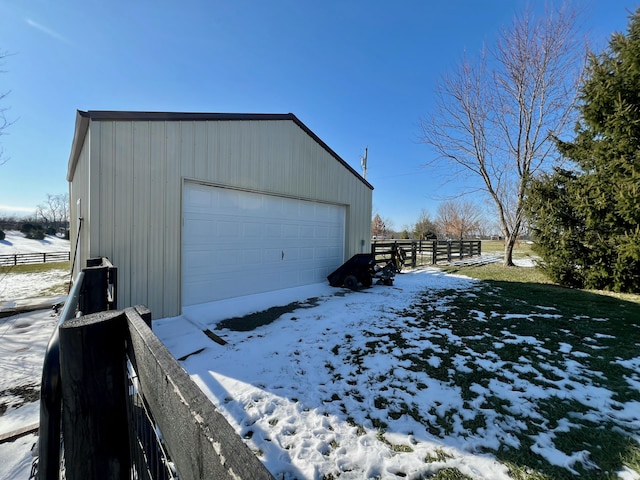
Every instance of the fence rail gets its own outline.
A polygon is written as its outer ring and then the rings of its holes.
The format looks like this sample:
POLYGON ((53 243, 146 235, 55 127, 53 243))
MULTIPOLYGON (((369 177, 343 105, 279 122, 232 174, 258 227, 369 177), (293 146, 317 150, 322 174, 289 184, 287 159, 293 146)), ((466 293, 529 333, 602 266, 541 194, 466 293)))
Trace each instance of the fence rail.
POLYGON ((45 252, 43 253, 33 253, 11 254, 6 254, 0 255, 0 266, 11 266, 31 264, 49 263, 70 261, 70 252, 45 252))
POLYGON ((457 240, 453 241, 441 240, 386 240, 382 241, 374 240, 371 246, 371 252, 375 257, 377 263, 385 263, 393 259, 399 250, 403 251, 404 259, 404 264, 414 267, 422 265, 434 265, 444 262, 450 262, 467 258, 481 255, 481 240, 457 240))

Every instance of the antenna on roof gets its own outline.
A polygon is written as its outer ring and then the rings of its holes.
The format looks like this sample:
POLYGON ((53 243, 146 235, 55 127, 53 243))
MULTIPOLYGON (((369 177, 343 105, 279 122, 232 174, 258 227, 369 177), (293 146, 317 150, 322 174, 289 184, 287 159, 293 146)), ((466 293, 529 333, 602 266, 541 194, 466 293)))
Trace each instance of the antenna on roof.
POLYGON ((361 157, 361 165, 363 172, 363 178, 366 179, 367 173, 367 161, 368 151, 368 147, 365 147, 365 151, 364 156, 361 157))

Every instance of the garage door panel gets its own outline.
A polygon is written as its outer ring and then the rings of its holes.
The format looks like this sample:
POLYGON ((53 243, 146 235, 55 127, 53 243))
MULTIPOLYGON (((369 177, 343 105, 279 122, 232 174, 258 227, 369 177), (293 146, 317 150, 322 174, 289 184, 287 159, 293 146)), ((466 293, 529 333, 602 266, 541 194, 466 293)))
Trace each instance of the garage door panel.
POLYGON ((211 194, 204 188, 194 187, 185 192, 184 196, 185 198, 185 203, 190 205, 190 212, 207 211, 211 208, 211 204, 213 199, 211 194))
POLYGON ((313 260, 311 259, 307 259, 303 257, 300 254, 300 250, 302 250, 298 247, 290 247, 292 248, 287 248, 285 252, 285 260, 289 262, 293 261, 302 263, 303 262, 313 260))
POLYGON ((250 213, 258 214, 263 211, 265 207, 263 203, 261 198, 257 195, 244 195, 240 192, 236 192, 237 202, 239 209, 249 214, 250 213))
POLYGON ((313 225, 302 225, 300 228, 300 238, 306 240, 310 240, 314 239, 315 235, 315 229, 313 225))
POLYGON ((183 196, 183 267, 182 298, 185 306, 238 296, 325 281, 327 276, 343 259, 346 208, 342 206, 326 204, 208 186, 186 182, 183 196))
POLYGON ((314 259, 315 255, 315 249, 312 247, 305 246, 300 249, 300 254, 303 258, 314 259))
POLYGON ((195 215, 191 215, 187 218, 185 218, 185 225, 184 234, 188 235, 192 244, 206 244, 209 242, 208 238, 216 234, 216 223, 208 219, 204 219, 195 215))
POLYGON ((262 254, 261 250, 257 249, 247 249, 242 252, 243 258, 243 264, 258 264, 262 262, 262 254))
POLYGON ((233 257, 238 253, 235 249, 227 248, 219 248, 213 256, 214 259, 212 263, 209 267, 210 274, 214 274, 222 268, 227 267, 234 267, 237 263, 237 259, 233 257))
POLYGON ((273 265, 274 264, 279 264, 282 260, 283 249, 266 248, 264 250, 264 263, 273 265))
POLYGON ((284 225, 283 230, 284 238, 294 238, 298 239, 299 237, 299 229, 298 225, 294 225, 288 224, 289 225, 284 225))
POLYGON ((263 236, 268 239, 279 238, 283 237, 281 232, 282 228, 280 224, 271 223, 267 223, 263 225, 263 230, 264 234, 263 236))
POLYGON ((262 226, 258 223, 243 223, 243 237, 246 239, 256 240, 262 237, 262 226))

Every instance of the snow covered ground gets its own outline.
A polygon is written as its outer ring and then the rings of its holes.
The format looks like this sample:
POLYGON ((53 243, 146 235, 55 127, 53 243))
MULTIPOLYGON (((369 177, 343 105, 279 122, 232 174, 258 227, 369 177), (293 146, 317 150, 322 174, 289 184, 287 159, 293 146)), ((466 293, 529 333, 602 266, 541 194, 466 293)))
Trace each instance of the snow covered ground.
MULTIPOLYGON (((51 310, 47 309, 0 319, 0 435, 39 422, 39 395, 43 356, 49 339, 57 321, 51 310)), ((40 273, 15 273, 6 267, 0 267, 0 304, 4 307, 12 307, 17 300, 37 297, 53 285, 63 282, 69 277, 69 269, 55 269, 40 273)), ((30 450, 37 437, 31 434, 10 443, 0 444, 0 479, 28 479, 32 460, 30 450)), ((5 239, 0 241, 0 255, 26 253, 67 252, 70 248, 70 241, 53 236, 48 236, 43 240, 26 239, 20 231, 6 231, 5 239)))
MULTIPOLYGON (((517 450, 522 447, 518 435, 526 435, 529 419, 543 426, 534 433, 532 450, 570 475, 577 474, 576 467, 594 468, 588 452, 581 446, 571 453, 555 444, 555 439, 578 425, 568 418, 556 424, 544 418, 540 405, 560 397, 584 405, 592 422, 606 423, 614 418, 640 438, 640 401, 613 402, 611 391, 599 387, 581 362, 587 354, 572 352, 569 343, 558 345, 566 354, 558 366, 543 364, 553 375, 532 364, 528 358, 552 353, 537 339, 504 330, 496 340, 483 334, 462 339, 443 319, 451 304, 437 299, 444 292, 451 298, 459 297, 472 301, 479 281, 447 275, 435 269, 421 269, 397 276, 394 287, 377 286, 359 293, 334 289, 324 284, 190 308, 180 317, 156 321, 154 329, 185 369, 277 478, 296 479, 426 478, 444 468, 454 468, 473 479, 507 479, 507 467, 489 453, 504 446, 517 450), (214 330, 220 321, 291 302, 301 302, 272 323, 248 331, 214 330), (431 324, 420 323, 415 301, 426 297, 436 320, 431 324), (496 378, 485 384, 472 382, 471 374, 477 371, 495 372, 496 378), (500 351, 514 348, 522 352, 517 362, 501 361, 500 351), (201 331, 208 327, 229 343, 223 347, 211 341, 201 331), (475 340, 493 345, 488 353, 475 352, 475 340), (463 391, 458 381, 473 383, 463 391), (454 355, 448 349, 450 345, 460 352, 454 355), (550 375, 558 384, 545 380, 550 375), (424 364, 416 369, 416 359, 424 364)), ((505 319, 525 323, 561 316, 542 305, 525 314, 506 314, 505 319)), ((489 321, 487 314, 478 310, 470 320, 481 328, 489 321)), ((637 473, 624 467, 617 473, 623 478, 640 478, 637 473)), ((640 356, 627 361, 630 374, 640 366, 640 356)))
MULTIPOLYGON (((543 364, 553 375, 555 384, 543 381, 550 374, 531 363, 530 358, 552 356, 550 349, 533 336, 519 335, 505 329, 497 338, 481 334, 462 338, 444 319, 452 310, 446 296, 472 302, 481 282, 427 268, 398 275, 392 287, 378 286, 356 293, 322 284, 223 301, 187 309, 182 317, 154 320, 154 330, 195 381, 277 479, 422 479, 448 467, 475 479, 508 479, 507 467, 491 452, 501 446, 520 449, 519 437, 532 419, 543 428, 529 435, 535 440, 531 448, 572 477, 579 466, 589 468, 592 462, 588 451, 581 447, 569 452, 555 443, 559 437, 576 426, 580 415, 591 422, 620 425, 640 443, 640 402, 632 399, 623 403, 614 400, 612 392, 596 385, 600 372, 590 371, 584 362, 587 354, 572 348, 567 337, 557 344, 555 350, 562 353, 557 364, 543 364), (580 412, 551 424, 538 407, 560 396, 581 406, 580 412), (254 320, 266 324, 243 332, 215 328, 226 320, 256 313, 254 320), (488 384, 470 382, 465 391, 459 383, 476 371, 498 372, 488 384), (435 313, 433 323, 419 323, 420 310, 428 307, 435 313), (207 327, 228 342, 225 346, 212 342, 202 331, 207 327), (500 353, 515 348, 521 357, 510 363, 501 359, 500 353), (290 305, 271 319, 263 313, 271 307, 290 305), (490 342, 491 350, 480 354, 479 342, 490 342), (424 363, 421 369, 414 368, 418 356, 424 363), (493 405, 494 398, 504 398, 505 404, 493 405)), ((0 413, 0 434, 38 421, 38 402, 23 397, 39 383, 43 351, 57 320, 47 310, 0 319, 0 413)), ((0 478, 28 478, 31 460, 30 449, 37 437, 29 435, 13 443, 0 445, 0 478)), ((502 317, 525 324, 560 316, 551 307, 539 306, 528 313, 510 312, 502 317)), ((640 389, 640 355, 620 359, 628 381, 640 389)), ((471 311, 470 323, 481 327, 501 317, 497 312, 471 311)), ((604 333, 583 339, 595 353, 614 340, 604 333)), ((623 466, 617 473, 622 479, 640 479, 638 473, 623 466)))
MULTIPOLYGON (((37 297, 52 286, 68 281, 69 275, 68 268, 58 268, 39 273, 12 273, 10 268, 0 266, 0 302, 9 302, 14 300, 37 297)), ((20 231, 7 231, 5 239, 0 241, 0 255, 26 253, 68 252, 70 248, 70 241, 53 236, 48 236, 43 240, 26 239, 20 231)))
MULTIPOLYGON (((20 428, 39 422, 39 395, 43 358, 46 347, 57 321, 51 310, 41 310, 0 319, 0 434, 6 434, 20 428)), ((34 434, 30 434, 10 443, 0 444, 0 479, 27 479, 30 473, 32 458, 30 451, 37 438, 34 434)))
POLYGON ((410 396, 406 388, 420 380, 427 386, 421 395, 414 391, 413 400, 430 406, 437 402, 445 409, 451 402, 460 403, 456 390, 405 370, 408 364, 389 352, 368 355, 357 361, 359 368, 339 361, 342 357, 357 356, 371 339, 367 332, 394 334, 390 321, 403 322, 399 312, 409 307, 412 299, 426 288, 459 288, 468 286, 472 280, 443 275, 435 270, 422 270, 397 277, 394 287, 378 286, 363 292, 344 292, 323 284, 254 297, 251 302, 241 299, 219 302, 214 306, 191 307, 182 317, 157 321, 153 328, 177 359, 204 348, 203 352, 187 357, 183 366, 277 478, 318 479, 339 477, 343 479, 418 477, 439 471, 445 464, 475 478, 508 479, 506 468, 487 455, 476 454, 459 439, 444 442, 426 433, 423 427, 408 417, 387 420, 387 406, 375 404, 381 391, 394 391, 398 398, 410 396), (210 341, 197 326, 203 324, 212 329, 219 320, 244 314, 273 305, 285 305, 295 301, 303 302, 301 308, 283 316, 274 323, 249 332, 215 331, 229 344, 223 347, 210 341), (390 424, 383 436, 371 415, 376 411, 390 424), (424 463, 427 456, 443 456, 441 461, 424 463))
POLYGON ((0 241, 0 255, 23 253, 37 253, 60 252, 68 252, 70 249, 70 241, 56 236, 47 235, 44 240, 38 240, 28 239, 19 231, 11 230, 5 232, 5 239, 0 241))

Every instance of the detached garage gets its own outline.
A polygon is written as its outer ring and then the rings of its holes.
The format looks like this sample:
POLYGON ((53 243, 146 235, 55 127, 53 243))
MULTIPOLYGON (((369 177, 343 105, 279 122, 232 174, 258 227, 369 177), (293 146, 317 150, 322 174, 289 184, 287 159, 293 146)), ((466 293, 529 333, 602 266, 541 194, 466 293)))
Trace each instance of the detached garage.
POLYGON ((292 114, 245 114, 78 111, 67 177, 70 184, 72 247, 77 259, 76 272, 92 257, 107 256, 118 268, 118 307, 146 304, 157 318, 179 315, 184 307, 218 300, 326 281, 326 276, 352 255, 369 251, 372 186, 292 114))

